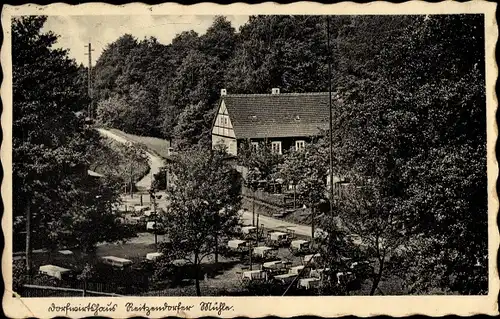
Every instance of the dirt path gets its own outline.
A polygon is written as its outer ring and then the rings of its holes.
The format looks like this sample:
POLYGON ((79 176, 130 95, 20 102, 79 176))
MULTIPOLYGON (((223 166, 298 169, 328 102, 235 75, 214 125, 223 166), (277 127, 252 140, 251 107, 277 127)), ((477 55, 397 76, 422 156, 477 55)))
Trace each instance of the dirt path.
MULTIPOLYGON (((146 155, 148 156, 148 160, 150 168, 150 172, 140 180, 136 184, 137 188, 142 189, 147 189, 151 186, 152 178, 153 174, 159 173, 161 167, 164 166, 164 162, 162 158, 151 153, 146 151, 146 155)), ((134 142, 116 134, 108 130, 100 128, 97 128, 97 131, 102 135, 109 138, 113 139, 118 142, 126 144, 127 143, 134 143, 134 142)))

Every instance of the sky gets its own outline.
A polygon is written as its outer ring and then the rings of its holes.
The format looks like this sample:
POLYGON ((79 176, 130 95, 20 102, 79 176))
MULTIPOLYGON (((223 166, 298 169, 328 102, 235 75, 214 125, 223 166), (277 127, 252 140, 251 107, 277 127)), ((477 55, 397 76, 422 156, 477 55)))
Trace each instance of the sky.
MULTIPOLYGON (((169 44, 175 36, 183 31, 194 30, 200 35, 205 33, 214 20, 214 16, 208 15, 194 15, 188 16, 172 15, 168 16, 138 15, 121 16, 117 15, 101 16, 49 16, 42 31, 51 31, 60 36, 57 43, 54 47, 68 49, 70 57, 88 67, 87 46, 90 41, 94 50, 91 55, 93 66, 105 47, 110 43, 114 41, 124 34, 129 33, 140 40, 152 36, 156 37, 160 43, 169 44)), ((242 25, 248 21, 249 15, 226 16, 236 30, 242 25)))

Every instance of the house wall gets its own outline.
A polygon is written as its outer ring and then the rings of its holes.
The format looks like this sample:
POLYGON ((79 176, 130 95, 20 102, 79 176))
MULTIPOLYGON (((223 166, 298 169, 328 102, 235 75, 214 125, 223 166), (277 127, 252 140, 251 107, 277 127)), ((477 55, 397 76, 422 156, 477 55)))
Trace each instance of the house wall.
POLYGON ((212 148, 215 148, 218 144, 225 145, 229 154, 236 156, 237 154, 237 143, 231 120, 226 107, 223 100, 218 111, 217 116, 213 124, 212 131, 212 148))
POLYGON ((235 135, 231 121, 230 116, 224 103, 224 101, 222 101, 218 111, 217 116, 213 124, 212 130, 212 134, 220 136, 224 136, 232 138, 235 138, 235 135))
MULTIPOLYGON (((270 144, 270 146, 273 141, 279 141, 281 142, 281 146, 282 154, 295 148, 295 142, 298 141, 304 141, 307 143, 311 142, 311 138, 309 137, 285 137, 283 138, 278 138, 256 139, 251 139, 247 141, 251 142, 255 142, 260 143, 266 142, 270 144)), ((244 140, 238 140, 238 148, 240 148, 243 143, 244 140)))

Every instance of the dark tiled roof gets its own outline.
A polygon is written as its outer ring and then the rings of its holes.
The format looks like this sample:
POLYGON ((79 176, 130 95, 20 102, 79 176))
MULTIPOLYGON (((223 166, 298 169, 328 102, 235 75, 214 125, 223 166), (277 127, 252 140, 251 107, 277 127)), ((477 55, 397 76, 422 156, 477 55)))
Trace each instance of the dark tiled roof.
POLYGON ((312 136, 318 135, 321 129, 327 129, 329 122, 328 102, 329 92, 322 92, 320 93, 292 93, 270 94, 249 94, 227 95, 222 97, 228 110, 229 115, 237 138, 259 138, 312 136))

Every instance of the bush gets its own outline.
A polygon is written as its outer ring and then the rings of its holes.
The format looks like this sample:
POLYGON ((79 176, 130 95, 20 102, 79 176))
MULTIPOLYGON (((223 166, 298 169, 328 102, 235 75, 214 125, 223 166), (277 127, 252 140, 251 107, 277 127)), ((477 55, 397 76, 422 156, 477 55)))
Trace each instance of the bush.
POLYGON ((15 260, 13 263, 13 271, 12 275, 13 283, 13 288, 12 286, 13 291, 21 295, 24 288, 23 287, 26 282, 26 268, 25 261, 23 260, 15 260))

